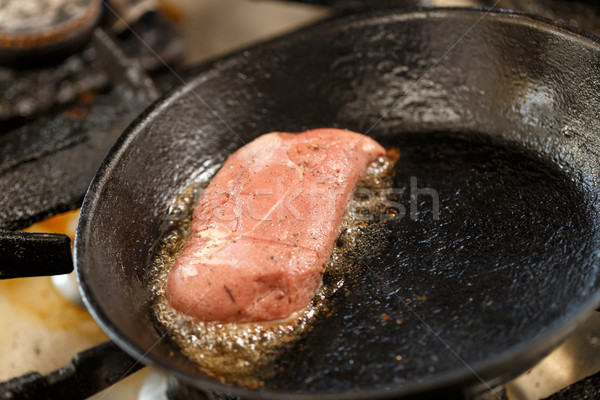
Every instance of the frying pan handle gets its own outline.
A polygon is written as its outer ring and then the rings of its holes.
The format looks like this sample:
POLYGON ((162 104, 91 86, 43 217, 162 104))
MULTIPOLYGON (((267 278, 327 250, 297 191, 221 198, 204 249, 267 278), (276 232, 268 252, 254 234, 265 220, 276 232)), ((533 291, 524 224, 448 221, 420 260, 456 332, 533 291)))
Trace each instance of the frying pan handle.
POLYGON ((138 362, 122 351, 110 340, 75 355, 69 364, 45 376, 35 372, 0 383, 0 400, 9 399, 13 400, 24 399, 63 399, 86 398, 104 389, 140 369, 143 365, 138 362))
POLYGON ((71 252, 71 242, 68 236, 60 234, 32 233, 8 231, 0 231, 0 279, 6 279, 22 277, 43 276, 65 274, 73 271, 73 264, 71 252))

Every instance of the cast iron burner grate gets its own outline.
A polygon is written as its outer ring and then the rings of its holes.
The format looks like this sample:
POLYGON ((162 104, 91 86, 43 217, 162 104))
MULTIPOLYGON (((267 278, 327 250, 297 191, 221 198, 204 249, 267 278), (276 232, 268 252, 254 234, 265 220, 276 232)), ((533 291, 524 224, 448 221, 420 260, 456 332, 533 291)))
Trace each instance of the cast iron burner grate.
MULTIPOLYGON (((0 66, 0 88, 3 95, 0 99, 0 185, 3 195, 0 199, 0 279, 66 274, 73 270, 70 239, 65 235, 15 232, 47 217, 80 207, 87 188, 98 166, 111 146, 127 125, 161 93, 171 88, 177 82, 173 74, 165 70, 164 63, 175 65, 183 53, 183 40, 170 21, 156 11, 150 10, 131 23, 131 28, 116 32, 107 27, 109 21, 100 21, 88 43, 66 56, 37 65, 0 66), (152 50, 138 45, 140 38, 151 46, 152 50)), ((84 398, 96 393, 142 367, 113 343, 109 341, 76 354, 68 365, 45 376, 34 372, 0 383, 0 399, 84 398)))

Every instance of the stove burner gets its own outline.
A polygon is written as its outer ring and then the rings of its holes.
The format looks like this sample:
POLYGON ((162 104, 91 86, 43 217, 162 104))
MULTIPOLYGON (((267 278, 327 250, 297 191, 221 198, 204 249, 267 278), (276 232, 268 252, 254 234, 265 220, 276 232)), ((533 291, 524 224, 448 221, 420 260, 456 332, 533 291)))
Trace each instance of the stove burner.
POLYGON ((4 64, 22 63, 36 59, 42 55, 46 57, 65 53, 79 47, 85 43, 89 37, 101 14, 102 8, 102 0, 2 0, 0 4, 0 62, 4 64))

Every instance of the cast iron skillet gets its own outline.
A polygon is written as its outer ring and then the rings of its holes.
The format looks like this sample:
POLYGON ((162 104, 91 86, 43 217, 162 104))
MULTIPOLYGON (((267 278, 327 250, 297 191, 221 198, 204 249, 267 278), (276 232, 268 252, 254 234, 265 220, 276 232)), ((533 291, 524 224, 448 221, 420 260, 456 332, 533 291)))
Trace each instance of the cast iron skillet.
POLYGON ((85 198, 75 243, 76 270, 85 303, 96 320, 117 344, 144 363, 154 364, 198 388, 260 398, 358 398, 399 397, 448 387, 459 388, 503 382, 533 365, 600 303, 600 180, 600 47, 598 40, 546 21, 511 13, 456 9, 380 12, 329 21, 239 53, 198 70, 188 84, 162 98, 130 126, 104 161, 85 198), (224 385, 197 370, 162 334, 152 321, 144 278, 154 247, 164 230, 168 206, 185 187, 215 170, 237 147, 268 131, 298 131, 319 127, 341 127, 369 134, 387 146, 399 146, 402 155, 394 176, 396 187, 405 189, 403 197, 395 199, 397 211, 410 211, 410 176, 416 177, 418 187, 438 190, 440 202, 439 220, 435 220, 430 192, 413 193, 417 214, 388 222, 374 231, 369 247, 355 250, 357 278, 335 296, 331 313, 318 315, 309 332, 278 360, 276 376, 260 390, 224 385))

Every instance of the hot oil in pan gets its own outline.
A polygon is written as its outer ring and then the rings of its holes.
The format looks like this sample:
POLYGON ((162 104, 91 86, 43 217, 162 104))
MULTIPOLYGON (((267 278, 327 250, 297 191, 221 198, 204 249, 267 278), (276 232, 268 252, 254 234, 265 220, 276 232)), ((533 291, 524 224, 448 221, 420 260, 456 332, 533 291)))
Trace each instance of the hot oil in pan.
POLYGON ((189 358, 195 362, 208 374, 224 382, 259 388, 278 371, 274 360, 290 349, 293 342, 303 335, 317 313, 327 313, 332 307, 329 301, 348 279, 357 279, 355 266, 350 264, 346 257, 350 250, 357 247, 371 247, 376 236, 363 234, 366 227, 386 213, 394 213, 394 210, 386 210, 382 189, 391 187, 391 170, 397 158, 397 151, 391 150, 387 158, 375 162, 365 171, 363 178, 349 206, 340 237, 326 268, 325 284, 320 287, 310 305, 284 322, 246 323, 209 323, 197 321, 173 309, 168 303, 164 294, 168 273, 182 250, 190 229, 193 212, 198 195, 208 182, 198 183, 187 188, 173 203, 167 216, 168 226, 149 272, 149 290, 153 299, 153 311, 160 330, 168 332, 168 338, 189 358))
POLYGON ((356 192, 350 211, 353 221, 345 226, 323 280, 324 285, 309 308, 291 325, 239 325, 197 324, 173 312, 164 301, 163 288, 167 273, 185 238, 194 196, 189 192, 179 199, 188 218, 168 232, 152 271, 150 290, 157 302, 154 310, 160 329, 172 331, 170 338, 188 356, 220 379, 244 385, 310 393, 386 388, 452 371, 492 357, 547 330, 583 296, 588 296, 599 271, 594 257, 599 230, 590 214, 589 200, 568 169, 559 169, 551 159, 515 144, 472 132, 403 133, 383 145, 400 150, 400 159, 378 179, 363 181, 367 189, 356 192), (432 192, 422 189, 434 189, 439 197, 439 219, 435 219, 432 192), (369 195, 370 189, 395 188, 385 197, 369 195))

